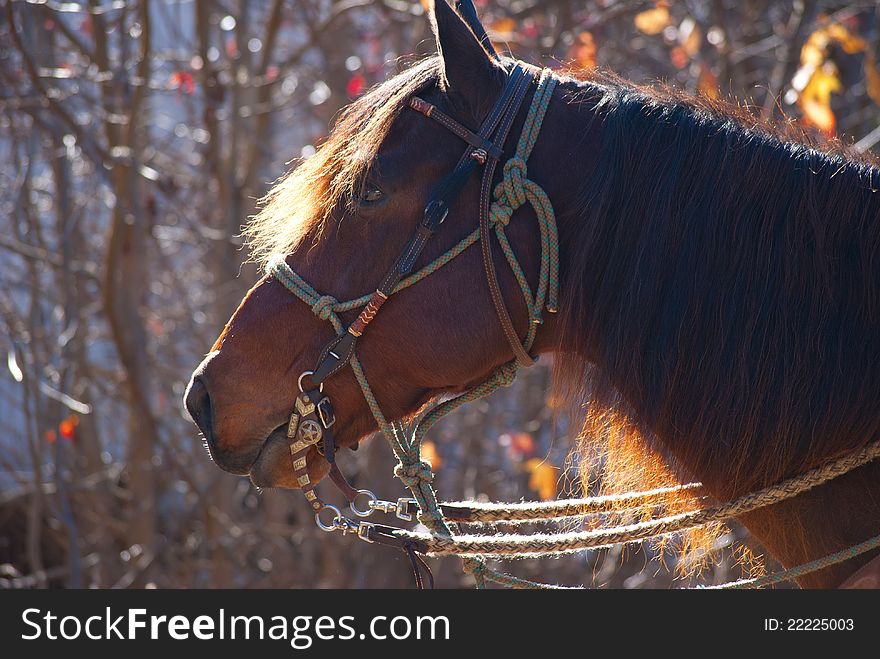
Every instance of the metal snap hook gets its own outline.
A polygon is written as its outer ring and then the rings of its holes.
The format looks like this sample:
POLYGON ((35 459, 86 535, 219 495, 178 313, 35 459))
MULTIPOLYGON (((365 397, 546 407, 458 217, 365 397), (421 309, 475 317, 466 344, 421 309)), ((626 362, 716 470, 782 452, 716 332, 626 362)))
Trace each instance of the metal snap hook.
MULTIPOLYGON (((301 393, 305 393, 302 382, 305 377, 312 375, 314 375, 314 371, 305 371, 298 377, 298 387, 301 393)), ((320 383, 318 388, 319 392, 323 393, 323 383, 324 382, 320 383)))
POLYGON ((332 505, 326 504, 315 514, 315 520, 318 527, 325 532, 334 532, 338 527, 335 520, 342 518, 342 513, 336 506, 332 505), (324 524, 321 519, 321 513, 325 510, 330 510, 335 513, 334 517, 330 524, 324 524))
POLYGON ((374 511, 373 503, 377 501, 377 497, 372 491, 364 489, 357 490, 357 496, 365 495, 368 499, 366 508, 362 510, 356 506, 357 497, 350 502, 350 508, 354 514, 360 517, 369 517, 374 511))

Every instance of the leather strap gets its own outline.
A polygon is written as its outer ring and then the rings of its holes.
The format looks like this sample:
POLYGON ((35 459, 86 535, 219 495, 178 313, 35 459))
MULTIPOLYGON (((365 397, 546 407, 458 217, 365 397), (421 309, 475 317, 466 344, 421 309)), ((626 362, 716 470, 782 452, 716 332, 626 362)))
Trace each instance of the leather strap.
MULTIPOLYGON (((480 244, 486 278, 492 301, 505 336, 518 362, 527 367, 534 364, 534 360, 528 353, 516 331, 505 303, 497 277, 491 246, 489 215, 491 191, 494 174, 498 161, 493 159, 487 162, 481 184, 479 216, 481 236, 480 244)), ((521 83, 516 87, 512 101, 512 111, 506 113, 496 135, 496 141, 503 144, 527 90, 534 78, 534 74, 527 72, 521 83)))
MULTIPOLYGON (((489 142, 493 148, 483 150, 484 169, 480 189, 479 221, 481 232, 481 250, 486 278, 493 304, 504 334, 519 364, 530 367, 535 362, 526 349, 514 326, 506 306, 498 280, 491 248, 491 228, 489 222, 489 209, 494 172, 503 153, 503 146, 528 90, 535 78, 534 71, 516 63, 510 74, 503 93, 476 135, 429 103, 417 97, 410 100, 410 107, 434 120, 473 146, 489 142)), ((447 196, 443 190, 439 196, 448 208, 447 196)), ((466 153, 463 159, 474 156, 466 153)), ((461 160, 453 173, 461 167, 461 160)))
POLYGON ((501 147, 474 133, 444 113, 435 106, 418 97, 411 97, 409 106, 427 117, 435 120, 466 142, 478 149, 482 149, 490 156, 499 160, 503 152, 501 147))

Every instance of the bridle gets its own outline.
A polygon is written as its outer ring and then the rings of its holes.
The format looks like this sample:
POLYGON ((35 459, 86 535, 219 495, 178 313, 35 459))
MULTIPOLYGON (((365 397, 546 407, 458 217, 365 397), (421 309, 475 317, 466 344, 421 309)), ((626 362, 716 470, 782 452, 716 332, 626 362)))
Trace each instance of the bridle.
MULTIPOLYGON (((332 322, 338 335, 323 348, 313 370, 303 372, 298 379, 299 392, 286 428, 296 480, 316 515, 317 524, 324 530, 342 529, 358 533, 364 539, 406 548, 417 574, 415 553, 378 525, 361 523, 356 530, 346 527, 339 510, 320 499, 308 474, 306 455, 314 445, 330 465, 329 475, 358 516, 371 514, 372 508, 359 509, 355 503, 359 495, 367 496, 374 510, 376 498, 369 490, 357 490, 349 484, 336 463, 334 433, 335 414, 329 397, 323 393, 324 382, 350 364, 380 429, 389 436, 397 430, 387 423, 371 390, 355 353, 358 340, 392 294, 430 275, 479 239, 486 278, 496 313, 515 359, 497 370, 489 379, 455 400, 465 402, 510 382, 518 366, 531 366, 535 360, 529 353, 543 311, 557 311, 558 244, 552 206, 541 188, 525 178, 525 162, 535 142, 556 82, 549 70, 540 70, 520 62, 507 62, 508 76, 502 93, 476 133, 419 97, 411 97, 408 107, 440 124, 468 144, 453 170, 437 186, 426 204, 421 222, 403 250, 373 293, 344 304, 318 292, 279 258, 272 261, 266 271, 309 305, 318 317, 332 322), (428 241, 441 226, 453 204, 474 170, 483 167, 480 189, 479 226, 470 235, 431 264, 412 275, 413 268, 428 241), (536 209, 540 225, 542 254, 539 283, 534 296, 502 230, 513 211, 528 200, 536 209), (529 331, 524 339, 516 332, 498 282, 490 238, 493 226, 526 300, 529 313, 529 331), (534 89, 532 102, 515 155, 505 163, 505 178, 494 190, 495 202, 491 200, 494 174, 503 156, 506 139, 530 89, 534 89), (345 328, 336 313, 362 307, 356 319, 345 328), (321 520, 321 510, 329 509, 336 514, 331 525, 321 520)), ((401 498, 395 506, 399 517, 407 520, 412 499, 401 498)), ((445 403, 427 415, 432 421, 453 407, 445 403)))

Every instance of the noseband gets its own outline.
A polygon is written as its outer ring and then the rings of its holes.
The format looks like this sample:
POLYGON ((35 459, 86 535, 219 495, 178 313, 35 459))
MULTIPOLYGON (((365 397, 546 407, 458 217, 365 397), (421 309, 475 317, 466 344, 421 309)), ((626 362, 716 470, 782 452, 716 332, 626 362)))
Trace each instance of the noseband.
MULTIPOLYGON (((366 540, 381 539, 381 530, 364 523, 351 529, 337 508, 321 501, 308 475, 306 455, 313 445, 331 465, 329 474, 358 515, 366 516, 376 508, 376 497, 369 490, 357 490, 348 483, 336 464, 333 428, 335 417, 331 401, 323 392, 324 382, 350 364, 380 429, 391 439, 399 431, 387 422, 366 379, 355 350, 357 341, 391 295, 417 282, 449 262, 479 239, 485 272, 494 307, 515 359, 499 368, 487 381, 429 412, 413 433, 420 439, 429 425, 462 403, 485 395, 512 380, 518 366, 531 366, 535 361, 529 353, 543 311, 557 311, 558 243, 553 209, 544 191, 526 177, 526 162, 537 137, 556 82, 549 70, 540 71, 522 63, 512 63, 503 92, 476 134, 418 96, 410 99, 409 107, 445 127, 469 145, 452 171, 440 182, 425 207, 422 221, 398 258, 372 294, 342 304, 329 296, 321 295, 280 258, 271 261, 266 271, 306 303, 319 318, 330 321, 338 334, 322 351, 314 369, 299 375, 299 392, 286 429, 297 482, 315 512, 318 525, 325 530, 355 531, 366 540), (471 234, 432 263, 411 275, 414 265, 428 241, 438 229, 472 173, 483 166, 480 189, 479 226, 471 234), (534 207, 539 220, 542 254, 538 285, 534 296, 503 230, 513 212, 527 201, 534 207), (497 278, 490 239, 492 227, 525 297, 530 325, 525 339, 521 339, 511 320, 497 278), (504 150, 505 140, 530 88, 535 90, 515 155, 505 162, 503 180, 494 188, 494 201, 490 204, 493 177, 504 150), (359 308, 364 307, 354 322, 345 327, 337 314, 359 308), (331 525, 323 522, 319 513, 328 508, 336 514, 331 525), (368 497, 371 508, 358 509, 354 503, 360 494, 368 497)), ((397 473, 404 482, 422 477, 417 472, 426 468, 416 457, 413 474, 397 473)), ((396 507, 398 516, 407 519, 409 499, 400 499, 396 507)), ((404 547, 413 559, 412 548, 404 547)))

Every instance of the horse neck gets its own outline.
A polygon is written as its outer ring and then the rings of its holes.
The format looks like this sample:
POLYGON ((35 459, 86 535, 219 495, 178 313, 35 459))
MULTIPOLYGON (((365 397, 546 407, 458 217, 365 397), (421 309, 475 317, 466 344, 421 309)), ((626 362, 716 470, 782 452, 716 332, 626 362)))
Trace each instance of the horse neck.
MULTIPOLYGON (((718 145, 678 145, 680 162, 670 162, 668 154, 632 143, 654 130, 644 118, 626 135, 615 121, 597 117, 593 100, 568 89, 551 109, 529 166, 556 206, 560 232, 562 309, 540 338, 539 349, 560 351, 566 360, 577 354, 586 375, 588 364, 596 367, 604 384, 592 382, 598 401, 617 399, 654 449, 666 457, 681 479, 702 481, 721 501, 788 478, 880 437, 875 405, 880 397, 880 378, 869 372, 880 359, 874 324, 854 321, 840 330, 853 332, 858 350, 830 346, 836 335, 815 322, 814 309, 785 305, 786 292, 770 279, 763 289, 754 285, 761 273, 749 279, 748 259, 729 272, 716 272, 700 254, 715 254, 721 266, 736 265, 730 253, 766 255, 758 241, 769 239, 748 227, 748 213, 724 209, 751 207, 757 216, 779 191, 769 187, 744 200, 736 180, 726 191, 702 185, 703 173, 719 166, 718 145), (656 218, 677 222, 676 203, 702 204, 716 233, 663 226, 656 218), (753 342, 762 332, 774 341, 820 342, 813 354, 806 349, 794 366, 776 353, 783 346, 753 342), (803 323, 806 337, 770 326, 771 313, 761 304, 777 304, 784 328, 803 323), (614 160, 613 148, 632 154, 631 177, 609 182, 606 177, 620 177, 627 168, 614 160), (729 332, 717 323, 753 323, 749 333, 729 332), (688 287, 688 277, 717 277, 707 285, 688 287), (684 199, 682 180, 690 178, 694 187, 684 199), (848 395, 828 394, 827 387, 844 387, 848 395)), ((858 543, 880 532, 880 463, 873 463, 789 501, 743 516, 741 521, 775 558, 788 568, 858 543)), ((780 186, 788 179, 764 168, 795 167, 779 152, 768 153, 772 161, 725 162, 726 176, 746 178, 774 176, 780 186)), ((840 583, 874 556, 874 552, 802 578, 802 585, 829 587, 840 583)), ((819 288, 844 282, 846 278, 819 280, 827 271, 802 263, 803 286, 819 288)), ((876 218, 880 209, 849 207, 844 211, 876 218)), ((863 238, 880 245, 880 229, 863 238)), ((810 186, 804 194, 822 196, 823 188, 810 186)), ((804 300, 822 298, 822 292, 806 291, 804 300)), ((852 306, 836 308, 836 313, 855 313, 852 306)), ((875 295, 863 303, 880 308, 875 295)), ((791 214, 782 223, 800 221, 791 214)), ((876 294, 875 286, 860 289, 876 294)))

